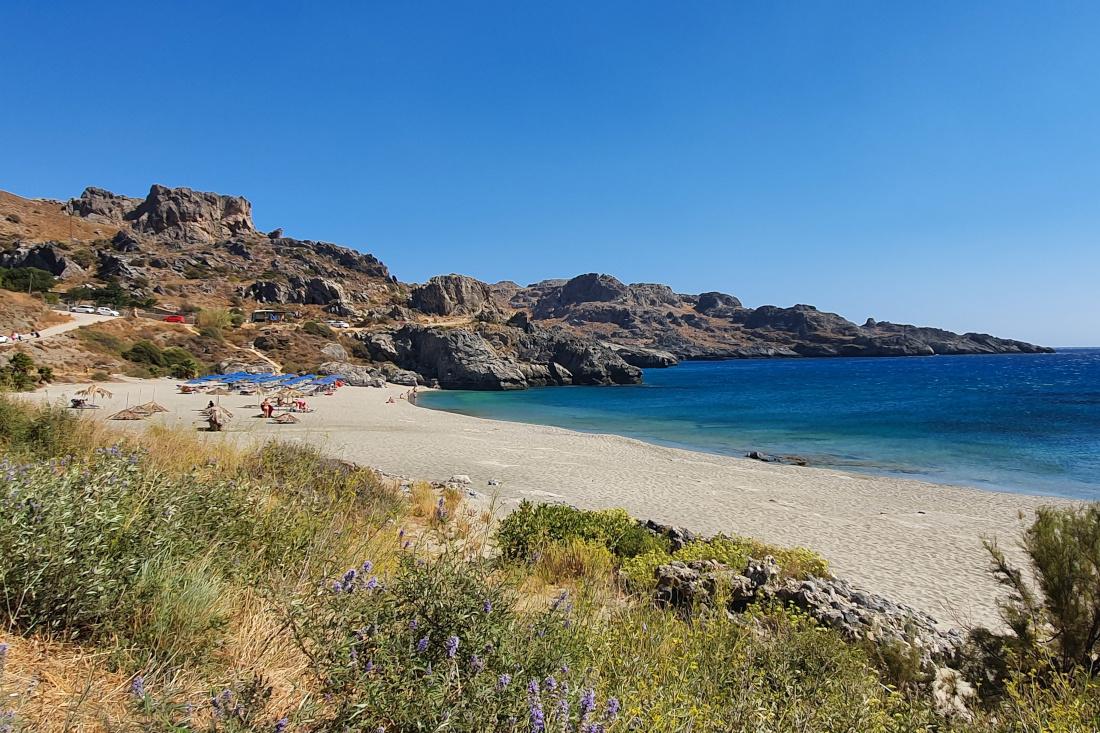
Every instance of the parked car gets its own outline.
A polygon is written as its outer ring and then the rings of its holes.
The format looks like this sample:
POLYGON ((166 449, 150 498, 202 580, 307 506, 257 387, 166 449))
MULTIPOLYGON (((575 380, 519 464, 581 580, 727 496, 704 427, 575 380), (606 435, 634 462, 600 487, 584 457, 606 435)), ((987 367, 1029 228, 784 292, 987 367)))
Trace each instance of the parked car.
POLYGON ((163 318, 163 322, 176 323, 185 323, 185 318, 181 315, 169 315, 163 318))
POLYGON ((70 311, 74 313, 79 313, 94 314, 95 312, 94 306, 81 305, 70 307, 70 311))
POLYGON ((98 307, 95 312, 99 315, 108 316, 112 316, 116 317, 120 316, 120 312, 116 310, 106 307, 98 307))
POLYGON ((326 322, 330 327, 343 329, 352 327, 350 323, 346 321, 336 320, 330 320, 326 322))
POLYGON ((0 335, 0 344, 2 344, 6 343, 10 340, 8 336, 2 335, 0 335))

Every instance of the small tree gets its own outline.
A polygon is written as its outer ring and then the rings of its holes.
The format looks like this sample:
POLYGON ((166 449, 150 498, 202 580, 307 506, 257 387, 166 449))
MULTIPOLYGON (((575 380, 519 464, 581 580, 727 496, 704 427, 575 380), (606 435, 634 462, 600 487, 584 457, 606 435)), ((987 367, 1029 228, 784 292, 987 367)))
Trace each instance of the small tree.
POLYGON ((1032 526, 1025 532, 1022 543, 1034 572, 1037 588, 1032 588, 1021 569, 1013 566, 993 540, 984 543, 992 558, 992 572, 999 582, 1010 590, 1010 596, 1002 606, 1002 615, 1012 632, 1021 651, 1048 649, 1062 672, 1081 666, 1091 672, 1098 671, 1096 654, 1100 649, 1100 502, 1078 508, 1041 507, 1032 526))

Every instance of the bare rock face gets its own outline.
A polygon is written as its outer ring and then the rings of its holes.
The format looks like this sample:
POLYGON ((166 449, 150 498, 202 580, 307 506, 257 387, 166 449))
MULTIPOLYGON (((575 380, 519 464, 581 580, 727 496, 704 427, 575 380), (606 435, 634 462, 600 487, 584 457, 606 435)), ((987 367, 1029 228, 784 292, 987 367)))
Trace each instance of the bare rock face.
POLYGON ((322 363, 317 371, 322 374, 340 375, 345 378, 347 384, 351 386, 374 387, 383 387, 385 383, 382 372, 375 368, 349 363, 341 359, 322 363))
POLYGON ((83 275, 85 270, 66 256, 60 244, 55 242, 48 242, 40 245, 24 245, 12 250, 0 252, 0 267, 9 268, 36 268, 48 272, 54 276, 64 280, 83 275))
POLYGON ((327 305, 335 303, 345 303, 348 298, 343 286, 336 281, 320 277, 306 278, 291 275, 285 283, 276 281, 262 280, 254 282, 238 291, 240 295, 262 303, 284 304, 288 303, 312 305, 327 305))
POLYGON ((83 217, 102 222, 117 224, 122 223, 127 215, 142 203, 142 199, 124 196, 96 187, 87 187, 78 198, 70 199, 63 208, 64 213, 83 217))
POLYGON ((741 612, 751 603, 774 601, 793 606, 805 612, 821 625, 832 628, 849 640, 865 640, 885 644, 900 644, 918 650, 922 668, 930 672, 956 660, 965 639, 957 629, 940 631, 935 619, 923 612, 853 586, 846 581, 833 578, 781 579, 779 566, 770 555, 761 560, 751 559, 741 572, 713 560, 684 562, 676 561, 657 567, 655 599, 659 603, 673 607, 687 614, 700 605, 711 605, 724 598, 731 612, 741 612))
POLYGON ((455 274, 432 277, 428 283, 412 288, 410 304, 414 308, 428 314, 445 316, 458 315, 480 315, 489 312, 499 314, 500 310, 493 300, 491 290, 487 284, 471 277, 455 274))
POLYGON ((442 329, 408 325, 396 332, 393 339, 398 355, 397 366, 416 372, 429 382, 435 379, 443 388, 495 390, 526 389, 527 383, 517 364, 512 360, 501 355, 480 335, 464 329, 442 329))
POLYGON ((188 188, 169 188, 155 183, 145 200, 124 216, 135 231, 184 241, 211 243, 237 235, 255 233, 252 217, 252 204, 242 197, 195 191, 188 188))
POLYGON ((604 342, 604 345, 613 351, 629 364, 639 368, 664 368, 674 366, 679 363, 677 357, 668 351, 638 346, 604 342))

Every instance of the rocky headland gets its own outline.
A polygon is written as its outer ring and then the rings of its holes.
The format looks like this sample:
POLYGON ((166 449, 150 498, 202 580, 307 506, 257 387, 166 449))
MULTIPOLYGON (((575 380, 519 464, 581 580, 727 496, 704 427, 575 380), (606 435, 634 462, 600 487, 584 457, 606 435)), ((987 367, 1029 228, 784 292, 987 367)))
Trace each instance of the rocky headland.
MULTIPOLYGON (((296 366, 339 372, 364 385, 382 379, 466 389, 521 389, 532 386, 633 384, 642 380, 642 369, 667 367, 685 359, 1023 353, 1045 352, 1048 348, 978 333, 958 334, 938 329, 869 320, 861 325, 809 305, 745 307, 737 297, 723 293, 681 294, 662 284, 625 284, 610 275, 593 273, 521 286, 512 282, 490 284, 459 274, 440 275, 422 284, 401 283, 376 256, 334 244, 285 236, 282 230, 260 233, 253 224, 251 203, 245 198, 153 185, 143 199, 91 187, 67 203, 0 196, 0 267, 42 269, 59 280, 56 290, 82 292, 107 287, 119 288, 134 302, 156 302, 166 310, 232 309, 245 316, 256 308, 279 308, 294 312, 299 322, 339 317, 353 327, 331 338, 331 347, 293 342, 298 324, 250 325, 234 335, 235 358, 217 360, 240 367, 242 349, 275 362, 293 351, 296 366)), ((214 347, 210 355, 227 356, 214 347)))

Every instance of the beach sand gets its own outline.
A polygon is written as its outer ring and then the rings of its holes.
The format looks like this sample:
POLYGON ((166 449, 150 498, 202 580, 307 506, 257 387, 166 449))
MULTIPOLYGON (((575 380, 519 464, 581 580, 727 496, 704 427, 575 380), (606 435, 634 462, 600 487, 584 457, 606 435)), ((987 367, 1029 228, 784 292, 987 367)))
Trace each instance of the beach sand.
MULTIPOLYGON (((997 623, 996 600, 999 590, 987 572, 988 558, 980 537, 996 537, 1013 558, 1019 559, 1018 540, 1029 513, 1042 504, 1062 503, 1055 499, 939 485, 901 478, 857 474, 827 469, 780 465, 658 446, 619 436, 581 433, 558 428, 474 418, 417 407, 403 400, 386 403, 408 388, 391 386, 382 389, 344 387, 331 396, 309 398, 315 412, 302 415, 300 424, 276 425, 255 417, 259 410, 242 408, 258 399, 234 395, 217 398, 236 415, 225 433, 204 434, 215 440, 261 440, 271 436, 314 444, 331 455, 374 467, 386 473, 419 479, 443 480, 456 473, 470 476, 473 490, 499 500, 504 510, 523 499, 568 503, 585 508, 623 507, 634 516, 682 526, 704 534, 724 532, 752 536, 771 543, 809 547, 826 556, 834 573, 870 590, 931 613, 945 626, 997 623)), ((115 393, 95 415, 102 419, 118 410, 154 399, 171 410, 144 422, 111 422, 122 429, 139 429, 151 422, 198 428, 198 412, 211 397, 178 394, 173 380, 135 380, 107 385, 115 393)), ((81 385, 55 385, 35 397, 66 400, 81 385)))

